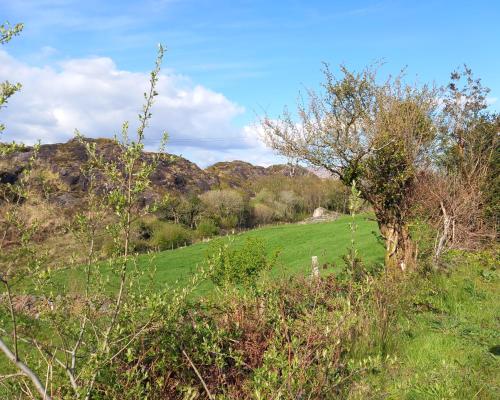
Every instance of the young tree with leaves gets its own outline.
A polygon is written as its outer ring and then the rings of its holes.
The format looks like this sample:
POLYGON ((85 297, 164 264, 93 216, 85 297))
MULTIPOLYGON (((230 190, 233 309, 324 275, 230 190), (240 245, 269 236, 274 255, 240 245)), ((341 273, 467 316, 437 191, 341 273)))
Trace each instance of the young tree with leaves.
MULTIPOLYGON (((6 107, 9 98, 21 89, 21 84, 17 83, 13 84, 8 81, 3 81, 5 82, 0 82, 0 109, 6 107)), ((24 26, 21 22, 13 26, 8 23, 0 25, 0 44, 3 45, 7 43, 14 37, 20 34, 24 26)), ((5 126, 0 123, 0 134, 5 130, 5 126)))
POLYGON ((269 145, 283 155, 304 161, 308 164, 328 170, 349 187, 355 179, 362 197, 373 207, 381 233, 386 243, 385 263, 388 268, 404 270, 414 262, 415 251, 408 229, 411 208, 410 195, 416 185, 416 172, 425 159, 436 134, 435 117, 438 104, 436 91, 433 87, 412 85, 404 83, 401 76, 388 80, 382 84, 377 81, 376 68, 370 67, 357 74, 341 66, 341 78, 337 79, 327 66, 324 71, 325 79, 323 93, 309 92, 307 101, 299 103, 297 117, 286 110, 277 121, 266 117, 262 123, 269 145))
MULTIPOLYGON (((145 104, 139 116, 139 125, 135 137, 130 137, 128 123, 124 123, 121 136, 114 139, 114 155, 110 158, 99 153, 94 141, 87 140, 77 133, 77 138, 86 149, 88 161, 81 173, 88 183, 85 205, 76 216, 71 228, 82 248, 83 262, 67 265, 64 271, 51 269, 50 259, 40 252, 32 239, 37 230, 36 221, 30 224, 17 218, 23 201, 29 198, 28 185, 23 184, 31 169, 25 171, 21 180, 11 189, 19 201, 12 202, 10 211, 0 221, 6 232, 16 231, 22 244, 8 254, 1 254, 2 274, 1 279, 7 292, 6 300, 1 303, 2 330, 0 334, 0 349, 20 373, 11 375, 16 387, 29 395, 34 387, 41 398, 48 400, 55 397, 66 398, 90 399, 107 392, 106 371, 112 370, 118 357, 159 318, 164 318, 180 297, 159 293, 152 296, 149 289, 142 290, 141 276, 145 273, 137 268, 136 255, 131 245, 133 222, 148 211, 144 206, 143 197, 150 185, 150 176, 163 152, 163 143, 158 156, 152 158, 144 154, 144 134, 149 122, 164 51, 160 45, 156 66, 150 77, 150 90, 144 94, 145 104), (14 300, 23 296, 26 290, 36 300, 37 322, 15 307, 14 300), (99 231, 114 243, 112 254, 106 263, 99 263, 96 245, 99 231), (64 282, 65 272, 80 276, 81 289, 75 294, 64 282), (30 323, 22 323, 27 317, 30 323)), ((3 250, 4 239, 0 244, 3 250)))

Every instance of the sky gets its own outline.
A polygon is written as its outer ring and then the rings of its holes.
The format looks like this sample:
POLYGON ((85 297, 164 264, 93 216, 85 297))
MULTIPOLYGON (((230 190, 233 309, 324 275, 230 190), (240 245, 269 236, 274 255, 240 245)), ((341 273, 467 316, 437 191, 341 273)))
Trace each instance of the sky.
POLYGON ((3 138, 30 143, 40 140, 44 143, 64 142, 73 137, 76 128, 87 137, 110 137, 119 132, 124 121, 129 120, 133 127, 142 103, 142 94, 148 87, 148 74, 154 64, 158 42, 167 47, 151 123, 146 135, 148 148, 154 148, 164 130, 169 133, 168 151, 186 157, 203 167, 218 161, 239 159, 262 165, 284 161, 267 148, 260 138, 259 119, 264 113, 274 118, 287 106, 293 109, 300 92, 321 87, 323 61, 335 67, 341 63, 359 70, 372 62, 383 61, 382 75, 396 74, 404 67, 408 76, 422 82, 447 83, 451 71, 465 62, 491 91, 489 99, 492 109, 500 109, 500 4, 499 0, 453 1, 408 0, 354 1, 287 1, 151 0, 139 1, 117 0, 0 0, 0 21, 23 22, 26 26, 21 35, 0 48, 0 81, 7 80, 23 83, 23 88, 0 113, 0 121, 8 126, 3 138))

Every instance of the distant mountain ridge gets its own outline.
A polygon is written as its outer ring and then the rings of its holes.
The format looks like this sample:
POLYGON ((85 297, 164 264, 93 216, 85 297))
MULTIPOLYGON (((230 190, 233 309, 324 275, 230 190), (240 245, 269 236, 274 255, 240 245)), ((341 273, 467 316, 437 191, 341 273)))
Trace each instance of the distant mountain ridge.
POLYGON ((253 180, 260 177, 276 175, 292 176, 302 176, 311 174, 308 170, 300 166, 282 164, 272 165, 268 167, 256 166, 247 162, 236 160, 234 161, 218 162, 206 168, 205 171, 219 180, 219 185, 235 188, 241 187, 246 180, 253 180))

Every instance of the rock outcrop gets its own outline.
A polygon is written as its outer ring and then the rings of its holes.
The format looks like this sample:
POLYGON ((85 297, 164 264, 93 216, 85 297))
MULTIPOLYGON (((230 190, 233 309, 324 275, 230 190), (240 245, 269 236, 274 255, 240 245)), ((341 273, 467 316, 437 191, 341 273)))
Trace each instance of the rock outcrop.
MULTIPOLYGON (((151 190, 145 194, 145 202, 167 193, 188 194, 198 194, 212 189, 221 187, 240 188, 261 177, 276 175, 293 176, 311 175, 312 173, 300 166, 284 165, 273 165, 269 167, 256 166, 242 161, 219 162, 205 169, 199 167, 185 158, 173 155, 166 155, 159 162, 151 177, 151 190)), ((66 209, 77 208, 87 190, 88 180, 82 171, 88 159, 88 155, 84 145, 75 138, 66 143, 41 145, 36 160, 35 174, 39 179, 33 180, 33 185, 43 182, 44 188, 38 188, 50 194, 49 199, 53 204, 66 209)), ((0 184, 15 184, 27 167, 34 153, 34 148, 26 147, 5 156, 0 156, 0 184)), ((120 149, 114 140, 107 139, 85 139, 96 144, 97 153, 108 161, 116 158, 120 149)), ((142 157, 144 161, 152 160, 154 153, 145 152, 142 157)))
POLYGON ((236 188, 244 186, 244 184, 261 177, 276 175, 291 176, 289 177, 311 175, 313 174, 306 169, 300 166, 288 165, 283 164, 273 165, 268 167, 256 166, 246 162, 240 161, 232 161, 228 162, 220 162, 208 167, 205 171, 218 178, 221 186, 236 188))
MULTIPOLYGON (((34 175, 44 179, 45 190, 49 192, 51 201, 61 206, 77 206, 80 198, 85 195, 89 181, 81 172, 88 160, 88 154, 83 144, 74 139, 62 144, 49 144, 40 146, 36 159, 36 165, 34 169, 34 175)), ((210 189, 219 183, 217 178, 184 158, 172 155, 167 155, 159 161, 155 171, 151 174, 151 191, 148 195, 152 197, 168 192, 189 193, 193 192, 200 193, 210 189)), ((0 184, 15 184, 27 166, 35 150, 29 146, 19 151, 0 157, 0 184)), ((118 156, 119 148, 114 141, 107 139, 86 139, 95 143, 97 153, 109 162, 118 156)), ((152 160, 154 154, 145 152, 142 157, 144 161, 152 160)))

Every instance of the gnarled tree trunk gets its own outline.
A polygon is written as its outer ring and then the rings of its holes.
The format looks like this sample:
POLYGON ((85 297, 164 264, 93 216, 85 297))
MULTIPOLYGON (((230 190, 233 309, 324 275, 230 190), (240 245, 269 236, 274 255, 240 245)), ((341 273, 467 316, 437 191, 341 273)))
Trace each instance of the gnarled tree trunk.
POLYGON ((387 269, 392 271, 399 270, 403 271, 403 272, 414 265, 416 256, 416 249, 414 244, 411 239, 408 228, 405 224, 397 223, 379 223, 380 232, 384 239, 386 247, 385 258, 385 265, 387 269))
POLYGON ((433 259, 435 264, 437 263, 446 245, 450 240, 453 244, 454 236, 454 219, 448 214, 442 200, 440 204, 443 216, 443 229, 439 238, 436 245, 435 252, 433 259))

